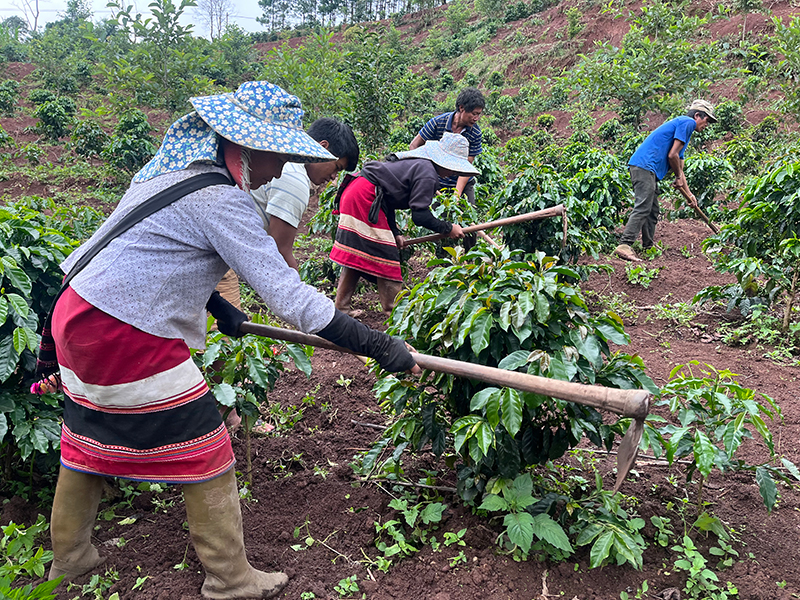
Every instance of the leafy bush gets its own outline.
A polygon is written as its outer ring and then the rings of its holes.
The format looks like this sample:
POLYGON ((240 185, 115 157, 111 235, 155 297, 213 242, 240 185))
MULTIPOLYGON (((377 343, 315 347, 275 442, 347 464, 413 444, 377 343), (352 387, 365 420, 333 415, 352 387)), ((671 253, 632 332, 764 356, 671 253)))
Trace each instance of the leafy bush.
POLYGON ((47 89, 42 88, 38 88, 31 91, 28 95, 28 100, 35 106, 39 106, 48 102, 52 102, 57 98, 56 94, 51 91, 47 89))
POLYGON ((734 101, 727 101, 719 104, 714 111, 718 121, 713 125, 715 130, 722 133, 737 133, 741 130, 744 119, 742 105, 734 101))
POLYGON ((447 69, 443 68, 439 71, 438 83, 438 87, 439 91, 447 91, 453 88, 455 82, 453 77, 447 69))
POLYGON ((153 157, 157 150, 156 141, 149 135, 153 129, 148 122, 146 115, 138 109, 131 109, 120 117, 119 121, 109 142, 103 150, 101 156, 112 166, 133 173, 137 171, 153 157))
POLYGON ((74 101, 68 97, 59 97, 54 100, 45 102, 36 107, 33 115, 39 119, 37 127, 41 133, 52 140, 57 140, 68 135, 74 121, 75 107, 74 101))
POLYGON ((545 113, 538 116, 536 120, 537 125, 543 129, 548 130, 554 125, 556 119, 553 115, 545 113))
MULTIPOLYGON (((758 292, 750 291, 749 296, 758 295, 770 301, 784 293, 786 297, 782 330, 788 329, 797 290, 797 282, 800 271, 800 205, 796 200, 800 192, 800 163, 789 160, 779 163, 763 176, 753 179, 742 192, 740 206, 732 222, 723 226, 719 234, 705 241, 702 247, 715 257, 715 269, 721 272, 730 272, 737 276, 739 287, 743 292, 754 286, 758 292), (757 283, 761 277, 764 281, 763 288, 757 283)), ((706 287, 695 300, 706 298, 711 289, 706 287)), ((733 301, 733 306, 742 301, 741 297, 733 301)))
MULTIPOLYGON (((58 266, 78 243, 70 238, 71 226, 68 219, 63 225, 60 221, 62 214, 52 203, 46 206, 55 212, 51 218, 40 212, 45 206, 20 201, 0 209, 0 330, 0 451, 7 481, 14 478, 13 470, 36 453, 43 455, 58 448, 60 434, 59 417, 62 411, 55 395, 33 396, 27 391, 33 379, 38 341, 37 329, 47 313, 63 276, 58 266)), ((51 455, 50 467, 55 467, 57 458, 51 455)))
POLYGON ((0 124, 0 148, 12 148, 16 145, 14 140, 12 136, 2 128, 0 124))
POLYGON ((513 98, 506 95, 501 95, 493 104, 490 122, 492 126, 497 126, 508 129, 513 127, 517 120, 517 109, 513 98))
POLYGON ((699 205, 713 221, 723 217, 723 213, 714 202, 714 198, 717 194, 730 188, 734 169, 733 165, 726 158, 714 156, 700 151, 686 158, 684 170, 689 187, 695 195, 699 205))
POLYGON ((18 103, 18 82, 11 80, 5 80, 0 85, 0 113, 6 116, 12 116, 18 103))
POLYGON ((598 135, 601 140, 606 141, 610 141, 616 139, 619 135, 625 131, 625 128, 619 120, 615 118, 613 118, 604 122, 598 129, 598 135))
POLYGON ((110 138, 97 122, 89 120, 83 120, 78 122, 73 130, 71 137, 76 154, 87 158, 100 156, 104 148, 109 142, 110 138))
MULTIPOLYGON (((628 340, 620 321, 610 316, 591 316, 579 291, 563 281, 578 274, 541 253, 523 259, 521 252, 478 246, 466 255, 448 249, 453 258, 432 261, 433 270, 423 282, 401 293, 390 321, 389 332, 410 340, 418 351, 449 358, 559 379, 628 388, 653 387, 638 358, 610 352, 608 343, 625 344, 628 340)), ((621 426, 604 424, 601 415, 594 409, 530 393, 494 387, 469 379, 435 373, 417 383, 386 377, 377 383, 378 396, 401 417, 385 432, 401 450, 407 446, 418 451, 430 443, 433 452, 440 456, 450 443, 464 463, 458 470, 458 490, 464 500, 472 500, 484 492, 487 480, 495 476, 514 478, 528 465, 542 464, 559 457, 586 435, 595 445, 610 445, 621 426)))
POLYGON ((536 211, 563 203, 568 210, 568 232, 566 246, 562 249, 563 228, 560 220, 551 218, 504 227, 504 239, 511 247, 530 252, 538 250, 560 256, 564 262, 575 261, 583 253, 587 252, 595 256, 616 242, 614 231, 621 223, 632 193, 630 180, 622 163, 613 155, 601 150, 587 148, 581 144, 573 148, 567 147, 558 161, 561 173, 553 167, 544 165, 529 169, 505 187, 497 196, 493 216, 504 217, 536 211))
POLYGON ((524 136, 510 138, 503 148, 502 155, 506 168, 509 172, 514 173, 525 170, 532 165, 536 157, 537 147, 536 141, 530 137, 524 136))
POLYGON ((505 83, 505 77, 501 72, 497 71, 493 71, 487 79, 486 83, 487 87, 495 89, 503 87, 505 83))
MULTIPOLYGON (((643 438, 643 446, 652 448, 657 457, 663 453, 670 465, 682 458, 688 458, 687 481, 696 470, 700 476, 700 490, 698 494, 698 506, 702 505, 702 485, 715 468, 723 472, 748 470, 754 473, 765 505, 771 511, 776 501, 777 491, 773 477, 788 482, 790 478, 768 464, 776 458, 774 441, 764 419, 782 419, 781 411, 771 398, 739 384, 734 374, 727 370, 720 371, 707 364, 702 368, 697 360, 684 365, 678 365, 671 371, 669 383, 663 388, 661 398, 657 405, 669 407, 670 412, 679 420, 679 426, 654 415, 648 417, 643 438), (753 437, 753 432, 757 433, 769 451, 769 461, 758 465, 749 465, 743 460, 734 458, 743 441, 753 437), (693 367, 699 367, 699 373, 695 374, 693 367), (657 428, 654 423, 663 424, 657 428)), ((784 465, 800 482, 800 475, 793 463, 784 459, 784 465)))

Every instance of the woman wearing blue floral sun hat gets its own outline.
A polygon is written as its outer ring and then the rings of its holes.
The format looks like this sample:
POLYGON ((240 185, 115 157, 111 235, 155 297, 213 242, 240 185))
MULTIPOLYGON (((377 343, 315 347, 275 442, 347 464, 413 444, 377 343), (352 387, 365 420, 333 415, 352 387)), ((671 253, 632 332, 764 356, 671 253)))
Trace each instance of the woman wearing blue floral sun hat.
POLYGON ((246 279, 275 314, 293 326, 374 358, 388 371, 419 371, 403 342, 370 329, 336 310, 331 300, 301 281, 296 271, 287 265, 264 229, 249 192, 280 175, 284 163, 336 160, 302 130, 300 100, 268 82, 247 82, 234 93, 190 99, 195 110, 171 125, 156 156, 135 177, 115 211, 97 232, 61 265, 68 277, 44 331, 54 339, 54 356, 49 356, 43 342, 39 370, 44 377, 59 370, 65 402, 61 442, 61 467, 52 510, 51 533, 54 557, 49 579, 64 575, 69 579, 87 573, 104 562, 90 540, 105 476, 182 484, 191 539, 206 573, 201 592, 205 598, 268 598, 278 594, 288 581, 284 573, 266 573, 252 568, 246 557, 231 441, 206 382, 190 357, 189 347, 204 348, 207 307, 217 318, 221 332, 235 336, 246 316, 211 293, 229 266, 246 279))

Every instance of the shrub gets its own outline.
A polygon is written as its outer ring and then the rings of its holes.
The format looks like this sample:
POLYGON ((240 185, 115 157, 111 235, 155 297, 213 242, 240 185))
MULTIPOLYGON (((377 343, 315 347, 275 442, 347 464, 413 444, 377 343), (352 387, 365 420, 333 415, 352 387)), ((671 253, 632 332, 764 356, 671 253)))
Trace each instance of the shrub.
POLYGON ((56 94, 49 90, 42 88, 38 88, 31 91, 28 95, 28 100, 35 106, 39 106, 48 102, 56 100, 56 94))
POLYGON ((11 80, 5 80, 0 85, 0 113, 12 117, 18 103, 18 82, 11 80))
POLYGON ((495 145, 499 140, 497 133, 490 127, 484 127, 481 129, 482 133, 482 142, 484 145, 491 146, 495 145))
POLYGON ((84 120, 77 123, 72 133, 71 137, 76 153, 81 156, 86 157, 99 157, 110 138, 98 123, 90 120, 84 120))
POLYGON ((152 128, 148 122, 145 114, 137 109, 131 109, 121 116, 110 141, 102 151, 102 158, 112 166, 133 173, 137 171, 149 161, 157 150, 156 142, 150 135, 152 128))
MULTIPOLYGON (((722 472, 749 471, 754 474, 765 506, 771 511, 777 499, 775 478, 792 484, 790 479, 768 463, 777 458, 772 434, 763 419, 782 419, 781 410, 770 397, 743 386, 736 380, 737 375, 726 369, 720 371, 709 365, 701 366, 697 360, 676 367, 671 371, 669 383, 663 388, 661 400, 656 404, 668 407, 673 416, 679 420, 679 425, 667 423, 657 428, 650 422, 646 423, 643 439, 644 448, 651 446, 657 458, 663 452, 670 465, 683 458, 688 463, 686 480, 690 481, 695 471, 700 474, 697 507, 702 506, 703 483, 715 468, 722 472), (735 456, 744 440, 754 437, 754 431, 770 452, 769 461, 753 466, 735 456)), ((784 458, 784 466, 791 473, 798 473, 795 465, 784 458)))
POLYGON ((0 148, 12 148, 16 145, 14 140, 12 136, 0 125, 0 148))
POLYGON ((525 136, 510 138, 502 149, 502 156, 507 170, 511 173, 523 171, 532 165, 536 157, 538 145, 532 138, 525 136))
POLYGON ((734 172, 734 168, 730 161, 723 157, 719 157, 702 152, 698 152, 685 159, 685 174, 689 187, 695 195, 699 205, 712 220, 718 220, 722 215, 714 201, 715 196, 720 192, 729 189, 731 178, 734 172))
MULTIPOLYGON (((715 256, 715 269, 721 272, 729 272, 736 275, 739 289, 743 292, 754 286, 758 291, 749 292, 750 297, 757 295, 771 302, 782 294, 786 296, 782 331, 788 331, 797 290, 797 282, 800 271, 800 204, 796 200, 800 192, 800 163, 787 160, 779 163, 763 176, 753 179, 741 193, 741 203, 733 221, 722 227, 720 233, 704 242, 703 248, 715 256)), ((707 287, 696 296, 696 301, 718 297, 733 286, 724 288, 707 287)), ((729 308, 744 301, 743 294, 729 303, 729 308)))
POLYGON ((505 77, 501 72, 497 71, 493 71, 487 79, 486 83, 487 87, 495 89, 503 87, 505 83, 505 77))
POLYGON ((612 118, 602 124, 598 129, 598 135, 600 139, 607 142, 615 139, 626 130, 625 128, 619 120, 615 118, 612 118))
POLYGON ((499 218, 536 211, 562 203, 566 206, 569 215, 566 247, 562 248, 563 230, 561 220, 552 218, 504 227, 504 239, 509 246, 529 252, 540 250, 552 255, 559 255, 564 262, 573 262, 582 254, 587 252, 597 258, 601 250, 611 247, 615 242, 614 229, 622 224, 622 217, 628 206, 632 193, 630 181, 623 164, 612 154, 578 144, 564 149, 561 156, 546 158, 547 148, 540 151, 541 160, 556 162, 561 172, 554 167, 543 165, 529 169, 505 187, 497 196, 493 215, 499 218))
POLYGON ((779 120, 773 115, 767 115, 759 124, 754 127, 752 135, 753 140, 759 143, 769 145, 773 142, 778 131, 779 120))
POLYGON ((455 82, 453 77, 447 69, 443 68, 439 71, 438 83, 438 87, 439 91, 447 91, 453 88, 455 82))
MULTIPOLYGON (((62 221, 63 213, 53 202, 37 204, 21 201, 0 209, 0 336, 0 454, 6 480, 13 479, 14 471, 37 453, 42 460, 36 462, 41 466, 56 468, 58 458, 51 451, 58 449, 60 433, 59 417, 62 412, 56 395, 32 396, 28 391, 34 375, 39 325, 46 315, 63 277, 59 265, 78 243, 71 238, 72 228, 68 219, 62 221), (52 217, 44 216, 43 209, 53 213, 52 217)), ((26 474, 32 468, 25 467, 26 474)))
POLYGON ((490 122, 492 126, 497 126, 508 129, 513 127, 517 120, 517 112, 516 105, 512 97, 505 95, 501 95, 493 104, 492 109, 492 113, 490 122))
POLYGON ((545 113, 538 116, 536 121, 538 126, 546 130, 550 129, 555 123, 556 119, 553 115, 545 113))
POLYGON ((737 133, 741 130, 744 119, 742 107, 740 103, 733 101, 726 101, 718 105, 715 110, 715 114, 718 122, 714 124, 714 129, 719 133, 737 133))
POLYGON ((724 144, 724 154, 727 159, 733 166, 736 172, 745 174, 754 172, 761 167, 761 163, 767 154, 768 148, 762 144, 754 142, 747 134, 741 133, 724 144))
MULTIPOLYGON (((402 293, 390 321, 389 332, 410 340, 419 352, 563 380, 598 383, 614 387, 637 388, 644 385, 654 389, 638 358, 610 351, 608 343, 625 344, 629 340, 620 322, 608 316, 591 316, 578 289, 564 282, 578 274, 541 253, 524 258, 520 252, 480 246, 465 255, 451 250, 452 258, 431 261, 435 268, 422 283, 402 293)), ((418 383, 385 377, 377 383, 378 397, 400 417, 385 433, 399 446, 419 450, 430 444, 433 452, 441 456, 451 444, 463 463, 458 469, 458 491, 463 499, 470 501, 484 493, 487 480, 494 477, 514 478, 526 467, 558 458, 585 436, 595 445, 610 447, 616 433, 621 433, 620 424, 604 425, 602 416, 594 409, 530 393, 496 388, 470 379, 437 373, 418 383)))
POLYGON ((504 20, 506 23, 517 20, 524 19, 533 14, 534 10, 532 5, 527 3, 523 0, 519 0, 518 2, 509 4, 505 11, 504 20))
POLYGON ((57 140, 68 135, 74 121, 74 117, 76 107, 74 101, 68 97, 59 97, 54 100, 48 101, 41 104, 34 110, 34 115, 40 120, 36 128, 47 137, 52 140, 57 140))

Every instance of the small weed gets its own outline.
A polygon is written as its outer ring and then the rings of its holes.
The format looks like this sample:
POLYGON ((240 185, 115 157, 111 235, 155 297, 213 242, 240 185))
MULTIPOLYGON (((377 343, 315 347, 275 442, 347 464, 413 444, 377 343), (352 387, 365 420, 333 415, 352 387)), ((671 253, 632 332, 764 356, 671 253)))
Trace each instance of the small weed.
POLYGON ((693 257, 692 251, 689 249, 688 245, 684 245, 681 249, 681 252, 682 256, 688 259, 693 257))
POLYGON ((626 275, 629 283, 635 285, 640 285, 645 288, 649 288, 650 284, 657 278, 660 268, 658 267, 651 269, 649 269, 639 264, 628 263, 630 264, 626 264, 626 275))
POLYGON ((694 544, 688 536, 683 536, 683 543, 672 547, 672 551, 676 552, 683 557, 675 561, 674 565, 676 569, 687 573, 687 579, 684 589, 689 598, 698 599, 712 598, 716 600, 727 600, 738 597, 738 590, 729 580, 724 587, 720 585, 720 581, 716 573, 709 569, 708 561, 694 544))
POLYGON ((620 600, 629 600, 630 598, 641 599, 646 598, 650 595, 648 594, 649 586, 648 581, 644 580, 641 585, 636 591, 634 597, 630 597, 626 590, 620 593, 620 600))
POLYGON ((173 566, 173 569, 178 571, 182 571, 190 567, 186 561, 186 558, 188 550, 188 543, 187 545, 184 552, 183 558, 181 562, 173 566))
POLYGON ((302 592, 300 596, 301 600, 314 600, 316 597, 314 593, 310 591, 306 591, 308 592, 302 592))
POLYGON ((676 325, 685 326, 690 325, 693 319, 697 316, 698 310, 698 306, 685 302, 680 302, 672 304, 658 304, 654 306, 651 314, 647 317, 646 322, 653 319, 660 320, 666 320, 670 321, 676 325))
POLYGON ((468 529, 464 528, 457 533, 451 532, 444 532, 444 544, 447 546, 457 545, 460 546, 464 546, 466 545, 463 538, 468 529))
POLYGON ((450 567, 454 567, 460 563, 467 563, 467 559, 465 554, 462 549, 459 554, 449 559, 450 567))
POLYGON ((664 242, 659 241, 651 247, 643 250, 644 255, 650 260, 661 257, 668 247, 663 243, 664 242))
POLYGON ((624 319, 636 319, 639 313, 634 303, 630 302, 626 293, 613 293, 606 295, 602 295, 588 289, 584 294, 587 299, 592 299, 608 311, 615 314, 624 319))
POLYGON ((333 589, 342 597, 348 597, 360 592, 357 582, 357 575, 354 574, 349 577, 340 580, 338 584, 333 589))
POLYGON ((142 587, 146 581, 147 580, 151 578, 151 576, 146 576, 142 577, 137 577, 137 578, 136 582, 132 588, 132 591, 136 590, 142 587))
POLYGON ((352 383, 352 379, 346 378, 342 375, 340 373, 340 375, 336 382, 339 386, 343 387, 348 391, 349 391, 349 387, 352 383))

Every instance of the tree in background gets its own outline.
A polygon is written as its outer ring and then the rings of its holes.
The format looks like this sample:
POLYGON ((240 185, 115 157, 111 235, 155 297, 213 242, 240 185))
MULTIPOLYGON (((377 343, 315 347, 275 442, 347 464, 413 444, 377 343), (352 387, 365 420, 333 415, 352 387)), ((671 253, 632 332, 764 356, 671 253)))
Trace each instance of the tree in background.
POLYGON ((234 8, 231 0, 198 0, 197 6, 193 12, 201 24, 208 30, 210 39, 215 40, 222 36, 227 27, 234 8))

